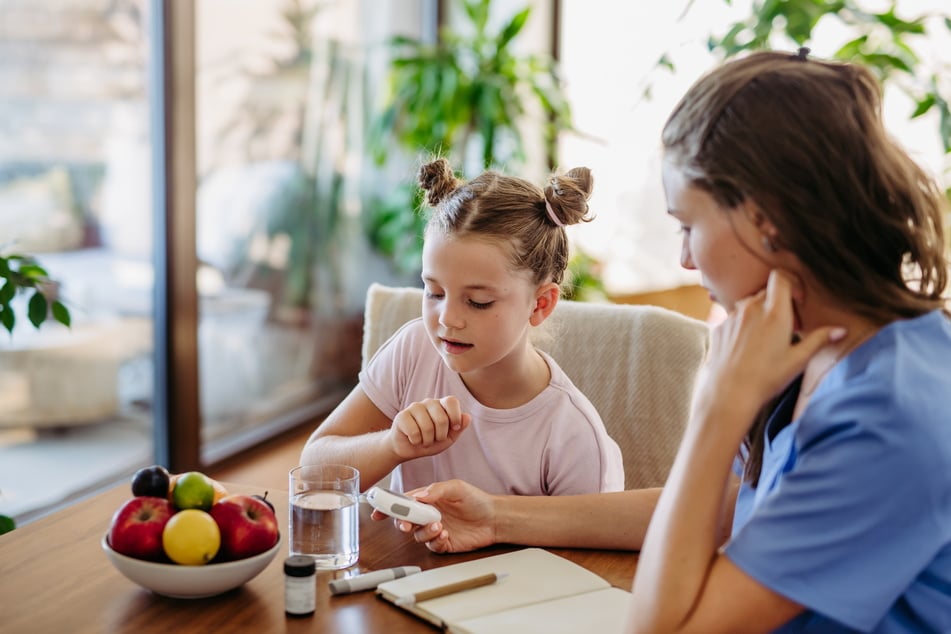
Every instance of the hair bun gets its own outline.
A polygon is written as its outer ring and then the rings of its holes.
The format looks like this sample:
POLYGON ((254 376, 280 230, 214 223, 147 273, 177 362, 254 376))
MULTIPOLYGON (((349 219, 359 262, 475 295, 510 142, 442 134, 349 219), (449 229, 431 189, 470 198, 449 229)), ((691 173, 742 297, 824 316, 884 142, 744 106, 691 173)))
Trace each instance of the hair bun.
POLYGON ((421 166, 418 175, 418 183, 421 189, 427 192, 427 202, 429 206, 435 207, 458 187, 459 182, 456 178, 448 159, 440 158, 421 166))
POLYGON ((593 192, 593 177, 590 169, 586 167, 579 167, 569 170, 565 175, 554 175, 550 178, 549 183, 544 192, 547 205, 551 208, 552 212, 563 225, 570 225, 589 220, 587 202, 593 192))

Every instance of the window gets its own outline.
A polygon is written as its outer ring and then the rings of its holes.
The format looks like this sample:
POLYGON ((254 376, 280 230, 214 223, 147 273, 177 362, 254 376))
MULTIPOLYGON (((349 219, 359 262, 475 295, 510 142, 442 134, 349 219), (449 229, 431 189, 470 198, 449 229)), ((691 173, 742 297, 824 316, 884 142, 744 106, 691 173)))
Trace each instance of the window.
POLYGON ((137 468, 159 460, 177 471, 205 467, 282 430, 313 420, 333 407, 354 384, 360 360, 363 302, 369 282, 393 280, 361 240, 359 187, 363 162, 359 113, 371 103, 368 58, 394 28, 411 34, 423 25, 423 2, 327 3, 316 0, 199 0, 193 3, 153 0, 12 0, 0 4, 0 133, 0 249, 13 240, 18 250, 35 254, 57 281, 74 318, 72 330, 48 323, 35 333, 24 316, 12 339, 0 334, 0 512, 22 524, 85 494, 126 478, 137 468))
MULTIPOLYGON (((565 168, 583 164, 593 169, 597 181, 591 204, 598 217, 594 222, 577 228, 574 236, 581 247, 604 261, 607 290, 617 294, 649 292, 697 282, 697 273, 680 270, 678 229, 665 215, 665 202, 661 186, 659 145, 662 126, 676 102, 697 77, 716 62, 704 45, 710 33, 722 34, 725 26, 749 14, 752 0, 657 3, 630 2, 592 3, 581 0, 561 0, 560 33, 560 59, 579 135, 564 135, 559 163, 565 168), (668 54, 676 64, 676 72, 657 71, 654 66, 663 54, 668 54), (643 92, 649 86, 652 96, 645 100, 643 92)), ((914 104, 897 91, 886 91, 885 114, 888 128, 922 164, 940 176, 947 160, 941 151, 937 122, 932 115, 909 121, 914 104)), ((821 23, 812 52, 819 56, 830 56, 847 38, 830 23, 821 23)), ((930 12, 937 18, 948 13, 944 0, 901 0, 895 4, 906 17, 930 12)), ((946 58, 951 39, 946 32, 928 48, 936 59, 946 58)), ((794 50, 790 43, 776 43, 777 47, 794 50)))
POLYGON ((36 332, 27 320, 24 300, 12 338, 0 333, 0 511, 21 523, 72 497, 90 491, 151 459, 153 431, 152 400, 152 324, 153 306, 151 173, 148 86, 148 3, 140 0, 61 2, 40 0, 0 4, 0 137, 0 249, 34 255, 60 285, 59 294, 72 313, 72 329, 48 321, 36 332))

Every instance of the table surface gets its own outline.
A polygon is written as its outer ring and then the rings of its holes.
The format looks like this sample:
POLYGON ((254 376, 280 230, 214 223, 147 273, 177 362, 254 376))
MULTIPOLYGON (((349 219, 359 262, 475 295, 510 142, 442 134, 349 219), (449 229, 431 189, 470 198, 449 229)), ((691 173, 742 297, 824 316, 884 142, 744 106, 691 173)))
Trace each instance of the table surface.
MULTIPOLYGON (((0 537, 0 632, 90 632, 183 633, 220 631, 362 633, 434 632, 436 628, 377 597, 372 591, 336 596, 329 595, 328 580, 400 565, 416 565, 427 569, 517 549, 510 546, 497 546, 466 554, 436 555, 395 529, 391 521, 370 521, 368 504, 361 504, 360 540, 361 554, 358 564, 344 571, 318 572, 316 610, 310 617, 287 617, 284 611, 284 576, 282 566, 286 551, 279 553, 263 572, 242 587, 212 598, 187 600, 161 597, 132 583, 113 568, 101 550, 100 539, 107 530, 112 513, 132 494, 127 486, 119 486, 0 537)), ((548 549, 599 574, 618 588, 630 589, 636 565, 636 554, 630 552, 575 549, 548 549)), ((268 495, 286 532, 287 493, 271 491, 268 495)), ((225 484, 232 493, 264 493, 252 487, 225 484)))

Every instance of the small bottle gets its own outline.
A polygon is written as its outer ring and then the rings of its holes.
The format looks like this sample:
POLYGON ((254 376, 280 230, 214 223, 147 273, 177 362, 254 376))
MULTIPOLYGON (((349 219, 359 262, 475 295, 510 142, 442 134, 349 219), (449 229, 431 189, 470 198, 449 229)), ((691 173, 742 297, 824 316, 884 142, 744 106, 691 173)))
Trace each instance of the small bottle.
POLYGON ((308 556, 296 555, 287 558, 284 563, 285 581, 285 610, 288 615, 295 616, 307 616, 314 613, 316 598, 316 567, 314 559, 308 556))

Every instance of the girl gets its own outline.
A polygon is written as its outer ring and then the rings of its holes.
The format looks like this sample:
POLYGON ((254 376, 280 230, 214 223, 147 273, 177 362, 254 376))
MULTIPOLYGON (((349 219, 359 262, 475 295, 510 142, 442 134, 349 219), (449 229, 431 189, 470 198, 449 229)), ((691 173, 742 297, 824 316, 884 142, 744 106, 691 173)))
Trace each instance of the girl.
POLYGON ((683 228, 682 265, 701 272, 704 285, 730 315, 714 332, 709 357, 697 380, 690 421, 665 489, 546 500, 491 497, 458 482, 436 484, 417 496, 443 510, 443 522, 417 529, 416 536, 438 551, 467 549, 501 541, 546 545, 641 548, 633 590, 630 630, 656 632, 702 631, 951 632, 951 326, 943 299, 948 273, 942 224, 942 196, 934 182, 888 137, 882 125, 879 87, 870 72, 858 66, 811 60, 803 49, 797 54, 761 53, 724 64, 699 80, 685 95, 665 125, 663 177, 669 212, 683 228))
POLYGON ((590 171, 583 167, 552 178, 545 192, 523 180, 488 172, 465 184, 456 180, 446 159, 438 159, 420 169, 419 182, 434 210, 425 233, 422 274, 425 290, 422 318, 407 323, 373 357, 355 389, 314 432, 303 450, 301 464, 336 462, 358 467, 365 489, 392 471, 391 488, 404 491, 444 478, 460 478, 491 492, 527 495, 554 495, 621 490, 624 478, 620 449, 608 435, 595 409, 548 355, 532 346, 529 332, 547 319, 557 303, 568 258, 568 244, 564 226, 586 219, 592 184, 590 171))

